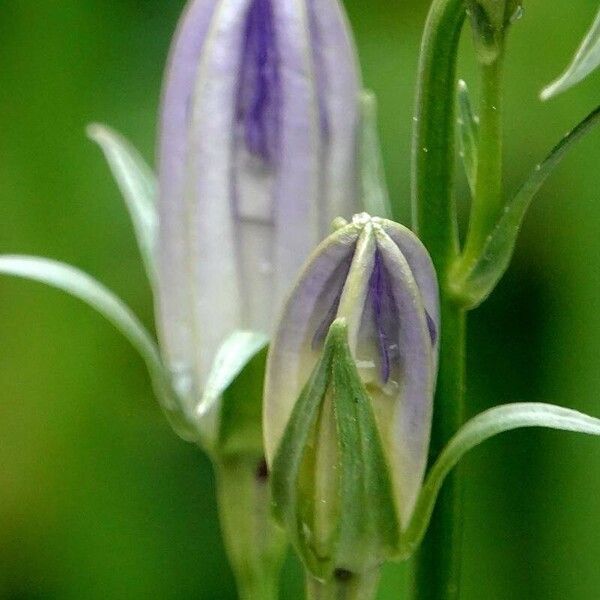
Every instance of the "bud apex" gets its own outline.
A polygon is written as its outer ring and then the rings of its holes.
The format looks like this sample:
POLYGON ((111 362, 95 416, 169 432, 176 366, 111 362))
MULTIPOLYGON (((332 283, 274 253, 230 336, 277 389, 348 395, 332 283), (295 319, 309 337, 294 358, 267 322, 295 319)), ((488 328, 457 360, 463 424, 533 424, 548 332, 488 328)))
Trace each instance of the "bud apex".
POLYGON ((479 60, 485 64, 494 62, 500 51, 507 28, 522 16, 523 10, 523 0, 468 0, 468 10, 473 28, 474 38, 479 60))
POLYGON ((375 566, 373 562, 393 555, 394 539, 410 519, 422 482, 427 459, 437 359, 439 315, 437 282, 431 260, 419 240, 407 229, 393 222, 360 214, 325 240, 310 258, 284 310, 268 359, 264 414, 265 446, 268 460, 273 466, 274 498, 280 518, 293 530, 295 522, 302 525, 290 533, 306 562, 316 576, 327 576, 331 569, 364 570, 375 566))

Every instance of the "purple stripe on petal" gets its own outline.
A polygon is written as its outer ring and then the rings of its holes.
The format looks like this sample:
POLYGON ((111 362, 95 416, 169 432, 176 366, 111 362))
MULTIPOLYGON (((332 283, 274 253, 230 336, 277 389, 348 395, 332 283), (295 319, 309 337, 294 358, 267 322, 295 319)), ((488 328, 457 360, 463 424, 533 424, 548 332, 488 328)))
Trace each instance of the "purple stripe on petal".
POLYGON ((340 263, 327 282, 324 287, 324 291, 318 301, 319 304, 326 301, 330 306, 325 316, 317 328, 312 340, 311 346, 313 350, 319 350, 323 344, 330 328, 337 315, 338 310, 344 287, 344 284, 350 270, 353 258, 353 254, 349 253, 340 263), (334 297, 324 298, 325 295, 334 297))
POLYGON ((432 345, 436 345, 438 334, 436 325, 433 319, 426 310, 426 319, 429 332, 431 339, 432 345))
POLYGON ((246 146, 251 153, 259 156, 268 163, 272 163, 277 155, 279 140, 280 87, 279 60, 271 0, 253 0, 248 12, 246 25, 237 109, 237 119, 243 126, 246 146))
POLYGON ((389 381, 392 363, 398 359, 398 347, 397 343, 398 333, 398 312, 391 288, 388 274, 380 253, 379 248, 376 252, 373 270, 369 284, 369 298, 373 311, 373 316, 380 356, 380 373, 384 384, 389 381))

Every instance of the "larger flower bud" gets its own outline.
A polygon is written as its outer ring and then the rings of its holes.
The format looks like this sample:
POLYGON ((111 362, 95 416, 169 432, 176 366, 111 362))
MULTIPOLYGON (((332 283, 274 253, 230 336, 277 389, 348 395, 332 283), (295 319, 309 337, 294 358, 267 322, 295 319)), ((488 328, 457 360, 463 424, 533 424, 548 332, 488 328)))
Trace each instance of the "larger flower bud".
POLYGON ((328 577, 336 569, 363 571, 394 555, 401 529, 409 523, 422 483, 427 460, 437 362, 439 314, 437 281, 432 263, 423 245, 409 230, 390 221, 357 214, 352 223, 341 228, 320 245, 307 264, 285 308, 269 354, 264 409, 265 448, 272 467, 275 507, 310 570, 318 577, 328 577))
POLYGON ((270 333, 273 317, 299 268, 311 250, 326 235, 329 223, 336 214, 350 215, 356 210, 355 165, 358 91, 359 84, 354 51, 343 12, 337 0, 195 0, 189 3, 173 44, 164 90, 159 157, 159 300, 160 332, 171 368, 180 374, 179 388, 195 397, 204 385, 218 347, 235 328, 270 333))

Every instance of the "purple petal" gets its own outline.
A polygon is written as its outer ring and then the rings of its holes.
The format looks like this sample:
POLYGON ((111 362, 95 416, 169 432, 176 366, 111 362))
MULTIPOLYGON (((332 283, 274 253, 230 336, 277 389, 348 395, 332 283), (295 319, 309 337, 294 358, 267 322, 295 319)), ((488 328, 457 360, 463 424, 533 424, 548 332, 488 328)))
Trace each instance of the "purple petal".
POLYGON ((320 348, 313 349, 313 339, 336 297, 340 294, 344 281, 339 275, 345 271, 353 256, 358 236, 356 229, 345 228, 331 236, 319 246, 307 263, 284 309, 270 348, 265 387, 264 414, 263 423, 267 461, 272 461, 290 416, 292 409, 318 358, 320 348))
POLYGON ((174 370, 193 371, 196 391, 200 391, 218 347, 234 328, 270 332, 288 290, 311 249, 326 235, 331 220, 339 214, 351 217, 351 206, 357 202, 354 168, 358 75, 347 28, 338 0, 315 0, 314 14, 305 0, 195 0, 190 4, 180 24, 172 50, 163 98, 159 156, 160 170, 159 327, 169 363, 174 370), (322 126, 324 114, 328 123, 327 136, 322 126))
POLYGON ((164 85, 160 124, 160 146, 158 152, 159 186, 160 199, 158 204, 159 218, 159 271, 157 305, 159 332, 168 364, 176 371, 188 372, 194 359, 189 279, 187 275, 188 251, 185 234, 187 214, 183 190, 187 157, 189 110, 199 58, 218 0, 197 0, 188 5, 180 21, 170 53, 164 85))
POLYGON ((267 163, 272 163, 276 159, 279 142, 279 115, 281 107, 281 99, 278 51, 271 0, 253 0, 247 18, 238 101, 237 118, 243 125, 245 132, 245 141, 249 151, 259 156, 267 163))
POLYGON ((397 342, 398 334, 399 318, 390 284, 389 275, 384 264, 380 251, 376 250, 373 270, 369 284, 369 299, 372 305, 375 332, 377 336, 380 358, 380 372, 383 383, 387 383, 390 377, 391 367, 391 361, 397 360, 398 350, 397 342))
POLYGON ((421 486, 427 461, 435 380, 434 356, 422 298, 418 285, 408 262, 393 240, 381 230, 377 236, 378 248, 389 279, 389 286, 398 315, 397 344, 399 353, 395 364, 389 367, 398 371, 395 401, 391 410, 385 391, 379 399, 375 398, 375 410, 381 424, 383 415, 382 430, 387 430, 386 446, 391 449, 390 459, 393 475, 393 482, 403 526, 408 522, 421 486))
POLYGON ((349 218, 358 208, 358 193, 356 183, 356 137, 359 84, 357 64, 346 21, 338 0, 315 0, 300 2, 296 0, 281 0, 273 4, 279 50, 282 95, 280 171, 277 186, 276 220, 278 233, 276 248, 280 268, 285 272, 297 270, 299 258, 304 259, 311 248, 327 235, 331 221, 339 215, 349 218), (311 231, 309 239, 299 236, 299 222, 311 231))
POLYGON ((440 326, 439 293, 436 273, 430 257, 426 249, 422 243, 412 231, 402 225, 386 220, 381 220, 384 230, 391 238, 401 251, 408 263, 421 293, 428 317, 432 343, 436 344, 440 326))

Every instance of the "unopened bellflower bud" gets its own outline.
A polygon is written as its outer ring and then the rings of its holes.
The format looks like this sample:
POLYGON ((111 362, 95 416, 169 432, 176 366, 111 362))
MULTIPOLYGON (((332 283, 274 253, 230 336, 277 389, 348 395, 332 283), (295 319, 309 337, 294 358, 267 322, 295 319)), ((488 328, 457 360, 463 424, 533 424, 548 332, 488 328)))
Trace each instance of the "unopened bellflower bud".
POLYGON ((159 310, 161 338, 181 392, 196 395, 204 385, 218 347, 234 329, 269 333, 283 298, 310 249, 326 236, 331 220, 338 214, 349 216, 357 209, 355 166, 359 78, 350 34, 339 0, 194 0, 187 6, 172 48, 163 94, 159 157, 159 310))
POLYGON ((427 459, 437 365, 439 318, 437 278, 429 255, 415 234, 396 223, 360 214, 325 240, 310 258, 284 310, 269 354, 264 407, 264 428, 267 457, 273 468, 274 501, 281 520, 301 524, 291 535, 313 574, 324 577, 333 569, 361 570, 393 555, 393 530, 407 527, 422 485, 427 459), (368 548, 361 559, 360 547, 368 548))

